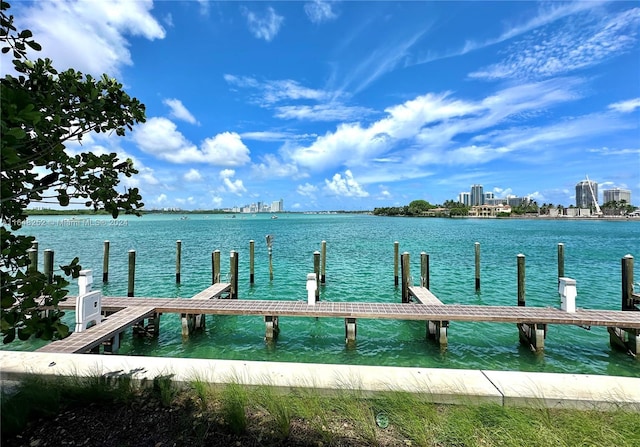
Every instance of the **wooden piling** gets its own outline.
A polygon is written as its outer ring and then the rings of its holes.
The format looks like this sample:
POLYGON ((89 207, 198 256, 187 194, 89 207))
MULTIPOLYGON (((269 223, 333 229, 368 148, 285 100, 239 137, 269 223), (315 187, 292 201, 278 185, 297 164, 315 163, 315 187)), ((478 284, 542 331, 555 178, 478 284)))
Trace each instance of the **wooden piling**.
POLYGON ((429 255, 425 252, 421 252, 421 271, 420 286, 429 289, 430 287, 430 283, 429 260, 429 255))
POLYGON ((401 263, 402 285, 401 293, 402 295, 402 303, 409 303, 410 301, 409 297, 410 267, 410 256, 408 252, 404 252, 400 257, 401 263))
POLYGON ((399 285, 399 242, 395 241, 394 244, 394 283, 396 287, 399 285))
POLYGON ((273 272, 272 255, 272 251, 273 235, 266 235, 266 242, 268 249, 269 267, 270 281, 273 281, 273 272))
POLYGON ((29 269, 31 271, 38 271, 38 241, 33 241, 29 253, 30 264, 29 269))
POLYGON ((320 286, 319 288, 320 280, 320 258, 321 254, 319 251, 315 251, 313 255, 314 263, 314 272, 316 276, 316 284, 315 297, 317 303, 319 300, 319 292, 320 286))
POLYGON ((517 254, 517 280, 518 306, 522 307, 526 305, 525 286, 525 254, 517 254))
POLYGON ((325 284, 326 280, 326 242, 324 239, 321 243, 321 269, 320 282, 321 284, 325 284))
POLYGON ((230 251, 230 281, 231 287, 229 299, 238 299, 238 268, 239 262, 238 264, 239 259, 237 251, 230 251))
POLYGON ((249 270, 250 268, 249 276, 249 280, 250 284, 254 284, 254 258, 255 244, 254 240, 250 240, 249 243, 249 270))
POLYGON ((181 279, 181 248, 182 244, 181 240, 177 240, 176 243, 176 283, 180 285, 181 279))
POLYGON ((557 247, 558 269, 558 278, 560 278, 565 277, 564 260, 564 244, 562 243, 558 243, 557 247))
POLYGON ((47 283, 52 283, 53 279, 53 272, 54 254, 53 250, 49 249, 44 249, 44 275, 45 273, 47 283))
POLYGON ((632 311, 636 310, 633 295, 633 283, 634 261, 634 257, 630 254, 626 254, 621 261, 622 285, 622 297, 621 310, 626 311, 632 311))
POLYGON ((103 283, 108 283, 109 259, 110 243, 109 239, 104 241, 103 250, 103 283))
POLYGON ((221 282, 220 279, 220 250, 216 250, 212 252, 212 284, 215 284, 221 282))
POLYGON ((37 262, 38 254, 37 250, 31 248, 27 250, 29 260, 28 272, 36 272, 37 270, 37 262))
POLYGON ((475 291, 478 292, 480 291, 480 244, 479 242, 475 242, 475 291))
POLYGON ((136 251, 134 250, 129 250, 128 255, 128 288, 127 297, 133 297, 134 295, 135 270, 136 251))

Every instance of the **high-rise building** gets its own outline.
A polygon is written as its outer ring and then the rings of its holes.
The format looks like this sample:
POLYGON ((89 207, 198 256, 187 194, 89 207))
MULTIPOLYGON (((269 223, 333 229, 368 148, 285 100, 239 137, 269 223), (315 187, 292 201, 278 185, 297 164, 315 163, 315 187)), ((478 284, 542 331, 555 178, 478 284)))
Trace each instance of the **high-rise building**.
POLYGON ((485 203, 486 201, 487 200, 491 200, 495 198, 494 192, 485 192, 484 195, 485 203))
POLYGON ((278 200, 280 201, 273 201, 271 207, 271 212, 280 212, 284 211, 283 199, 278 200))
POLYGON ((470 206, 476 206, 483 205, 484 203, 484 197, 483 186, 481 185, 476 184, 471 186, 470 197, 470 206))
POLYGON ((576 192, 576 208, 589 208, 593 207, 597 203, 598 191, 598 183, 590 180, 584 180, 576 184, 575 188, 576 192))
POLYGON ((614 189, 603 190, 603 203, 612 202, 614 201, 619 202, 625 201, 627 205, 631 205, 631 190, 616 188, 614 189))
POLYGON ((468 192, 461 192, 458 197, 458 201, 465 206, 470 206, 470 193, 468 192))

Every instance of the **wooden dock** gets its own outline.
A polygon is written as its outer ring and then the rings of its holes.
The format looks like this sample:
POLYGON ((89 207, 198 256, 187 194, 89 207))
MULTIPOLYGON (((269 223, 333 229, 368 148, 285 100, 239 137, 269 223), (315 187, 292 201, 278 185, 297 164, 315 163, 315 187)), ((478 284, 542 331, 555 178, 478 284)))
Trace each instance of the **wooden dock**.
MULTIPOLYGON (((262 316, 267 326, 265 340, 272 341, 279 335, 279 317, 343 318, 345 322, 345 339, 347 343, 355 341, 357 319, 386 319, 427 321, 427 335, 439 342, 444 348, 447 344, 447 330, 451 321, 468 322, 485 322, 517 324, 521 332, 531 330, 524 342, 528 342, 534 350, 542 350, 548 325, 573 325, 585 328, 600 326, 612 329, 622 328, 636 335, 640 334, 640 312, 580 309, 575 312, 568 312, 552 307, 543 308, 535 307, 444 304, 430 291, 423 287, 410 287, 410 295, 413 302, 397 303, 318 302, 312 305, 305 301, 217 299, 229 290, 229 283, 215 284, 189 299, 178 298, 122 297, 102 297, 102 310, 110 315, 104 322, 81 333, 75 333, 63 340, 52 343, 39 350, 49 352, 88 352, 106 341, 114 342, 115 338, 126 329, 149 317, 154 322, 157 332, 160 314, 174 313, 182 315, 184 329, 185 316, 201 316, 204 322, 204 315, 231 315, 262 316)), ((62 308, 72 308, 71 304, 62 303, 62 308)))

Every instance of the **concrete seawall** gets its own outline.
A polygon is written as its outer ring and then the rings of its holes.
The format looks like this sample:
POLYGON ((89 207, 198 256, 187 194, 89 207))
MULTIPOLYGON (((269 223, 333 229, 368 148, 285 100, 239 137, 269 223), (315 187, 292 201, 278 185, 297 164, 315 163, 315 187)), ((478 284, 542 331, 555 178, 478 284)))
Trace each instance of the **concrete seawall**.
POLYGON ((427 395, 436 403, 468 404, 491 403, 507 406, 524 406, 545 408, 616 409, 640 410, 640 378, 574 374, 397 367, 269 362, 104 355, 42 353, 10 351, 0 351, 0 377, 3 387, 28 375, 51 377, 116 376, 131 374, 134 380, 151 383, 155 377, 170 375, 175 383, 186 385, 195 380, 216 384, 237 383, 248 385, 268 385, 286 390, 294 388, 313 388, 326 392, 339 392, 343 390, 362 390, 365 394, 383 391, 402 391, 427 395))

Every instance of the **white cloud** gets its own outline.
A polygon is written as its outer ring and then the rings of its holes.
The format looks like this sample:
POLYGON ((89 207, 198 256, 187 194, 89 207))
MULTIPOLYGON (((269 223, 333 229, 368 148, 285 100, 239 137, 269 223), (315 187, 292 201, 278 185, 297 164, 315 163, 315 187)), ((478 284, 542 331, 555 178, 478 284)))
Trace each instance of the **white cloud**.
POLYGON ((259 91, 256 101, 260 106, 269 106, 279 102, 291 100, 313 100, 318 101, 330 98, 333 94, 327 91, 314 89, 306 87, 294 80, 289 79, 260 81, 254 78, 245 76, 237 76, 225 73, 224 78, 226 82, 233 86, 244 88, 258 89, 259 91))
POLYGON ((532 33, 510 47, 508 56, 501 62, 470 74, 472 78, 490 79, 488 80, 515 78, 546 78, 589 67, 602 62, 609 58, 626 52, 633 48, 637 40, 638 28, 640 24, 640 8, 634 8, 619 13, 612 17, 604 17, 593 24, 591 18, 576 18, 572 25, 550 30, 542 30, 532 33))
POLYGON ((250 151, 244 144, 238 134, 234 132, 223 132, 212 138, 206 138, 202 145, 203 158, 209 163, 221 166, 241 166, 250 162, 250 151))
POLYGON ((183 176, 184 180, 188 181, 189 182, 197 182, 202 180, 202 176, 198 170, 192 168, 183 176))
POLYGON ((368 197, 369 193, 364 190, 354 178, 350 170, 346 170, 343 177, 340 173, 336 173, 330 181, 325 178, 325 191, 331 195, 347 197, 368 197))
POLYGON ((157 204, 161 204, 166 202, 167 201, 167 197, 166 194, 162 193, 154 200, 153 199, 153 203, 157 204))
POLYGON ((278 15, 272 7, 268 7, 264 14, 259 14, 250 10, 246 7, 242 7, 242 13, 246 17, 249 29, 256 38, 263 39, 268 42, 272 40, 277 34, 284 21, 284 17, 278 15))
POLYGON ((205 163, 220 166, 240 166, 250 162, 249 151, 237 133, 229 132, 224 132, 210 138, 204 139, 200 149, 185 138, 182 133, 178 131, 176 124, 166 118, 158 117, 153 117, 143 124, 136 127, 133 134, 133 138, 141 150, 162 159, 175 163, 205 163))
POLYGON ((311 2, 305 3, 304 9, 310 21, 317 24, 337 18, 337 14, 333 13, 331 2, 319 0, 315 0, 311 2))
POLYGON ((223 191, 239 195, 242 193, 247 191, 243 184, 243 181, 239 179, 233 180, 233 178, 235 175, 235 170, 229 169, 225 169, 219 172, 219 176, 223 183, 223 191))
POLYGON ((634 98, 629 100, 619 102, 609 105, 608 108, 622 113, 627 113, 632 112, 640 107, 640 98, 634 98))
POLYGON ((304 185, 298 185, 296 189, 296 192, 301 195, 309 197, 314 198, 316 193, 318 189, 317 187, 309 183, 305 183, 304 185))
POLYGON ((199 124, 195 117, 191 113, 182 103, 179 99, 166 99, 162 102, 166 105, 170 107, 171 111, 171 116, 177 119, 185 121, 192 124, 199 124))
POLYGON ((277 159, 277 157, 273 154, 265 154, 262 160, 264 162, 253 165, 254 174, 262 178, 285 177, 300 178, 298 171, 298 167, 292 163, 284 163, 277 159))
POLYGON ((292 119, 314 121, 353 121, 374 113, 372 109, 356 106, 348 106, 338 103, 327 103, 329 104, 306 105, 284 106, 277 107, 275 117, 285 119, 292 119))
MULTIPOLYGON (((477 164, 504 157, 512 151, 520 149, 537 149, 532 138, 567 139, 580 136, 575 132, 589 120, 578 117, 564 123, 556 129, 535 129, 518 127, 517 123, 523 118, 548 108, 580 98, 578 91, 582 84, 579 79, 563 78, 543 82, 524 84, 503 89, 487 97, 476 100, 461 99, 448 92, 439 94, 429 93, 387 108, 385 116, 367 125, 356 123, 338 125, 335 131, 328 132, 309 144, 292 143, 281 148, 282 154, 301 166, 317 171, 345 166, 350 168, 363 167, 362 178, 371 179, 374 173, 384 176, 384 181, 393 181, 404 177, 413 178, 423 177, 430 174, 419 167, 437 164, 477 164), (501 131, 491 130, 506 122, 515 124, 513 128, 501 131), (469 141, 469 134, 488 131, 469 141)), ((605 124, 592 123, 588 132, 594 134, 606 131, 606 127, 617 128, 626 126, 607 116, 598 118, 605 124)))
POLYGON ((53 1, 45 1, 41 0, 22 10, 23 17, 16 18, 26 28, 31 29, 43 48, 37 57, 49 57, 54 61, 58 69, 66 69, 72 67, 82 72, 99 76, 103 73, 107 73, 111 76, 119 77, 123 66, 133 65, 127 36, 141 36, 150 40, 165 38, 165 30, 152 15, 153 2, 149 0, 134 1, 122 0, 114 0, 107 2, 57 0, 53 1))
POLYGON ((215 195, 213 196, 212 197, 212 203, 216 209, 221 207, 223 202, 223 198, 219 196, 215 195))

